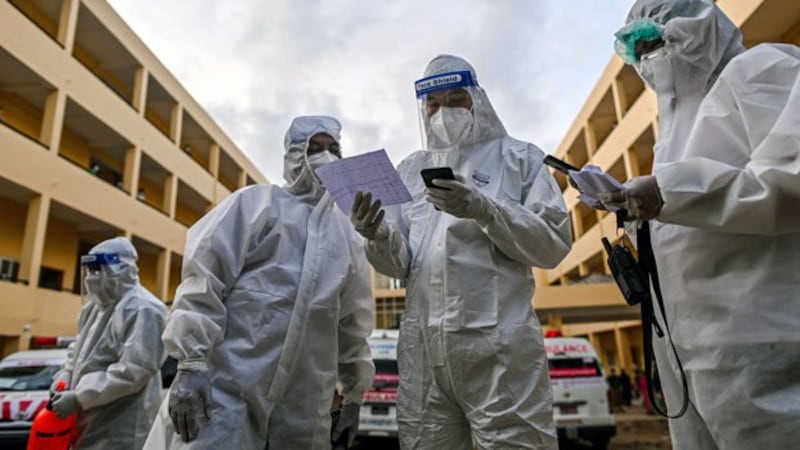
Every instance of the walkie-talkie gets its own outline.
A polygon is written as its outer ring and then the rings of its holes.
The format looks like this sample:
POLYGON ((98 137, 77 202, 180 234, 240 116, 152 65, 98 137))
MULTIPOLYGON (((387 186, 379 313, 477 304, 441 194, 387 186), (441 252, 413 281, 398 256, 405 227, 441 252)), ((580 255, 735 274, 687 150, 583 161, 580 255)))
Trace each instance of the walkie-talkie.
POLYGON ((645 301, 650 301, 650 291, 649 284, 641 268, 629 248, 621 244, 611 245, 607 238, 603 237, 602 242, 608 254, 608 263, 617 284, 624 298, 629 305, 636 305, 645 301))

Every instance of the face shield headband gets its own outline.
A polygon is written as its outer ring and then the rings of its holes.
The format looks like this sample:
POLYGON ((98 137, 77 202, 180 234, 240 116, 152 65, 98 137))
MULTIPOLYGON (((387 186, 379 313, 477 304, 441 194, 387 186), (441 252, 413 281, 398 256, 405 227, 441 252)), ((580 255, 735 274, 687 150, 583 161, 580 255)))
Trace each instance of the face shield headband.
POLYGON ((106 267, 119 265, 121 261, 119 254, 113 253, 96 253, 94 254, 82 255, 80 259, 81 266, 85 269, 88 274, 99 274, 104 266, 106 267))
POLYGON ((478 129, 474 124, 474 118, 473 114, 475 103, 474 93, 478 86, 470 71, 455 71, 426 77, 415 82, 415 89, 418 101, 418 107, 423 146, 427 148, 452 148, 464 143, 476 142, 478 129))

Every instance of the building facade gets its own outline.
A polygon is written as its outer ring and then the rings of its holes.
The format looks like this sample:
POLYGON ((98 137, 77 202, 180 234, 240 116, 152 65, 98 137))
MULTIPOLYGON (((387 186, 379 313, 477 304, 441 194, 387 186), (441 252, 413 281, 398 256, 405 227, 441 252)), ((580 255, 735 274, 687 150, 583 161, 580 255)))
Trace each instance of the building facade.
POLYGON ((0 312, 0 355, 27 347, 30 336, 73 335, 80 304, 79 257, 99 241, 116 236, 128 236, 138 249, 141 283, 169 304, 180 280, 181 256, 188 227, 224 197, 242 186, 266 182, 264 177, 104 0, 0 0, 0 312))

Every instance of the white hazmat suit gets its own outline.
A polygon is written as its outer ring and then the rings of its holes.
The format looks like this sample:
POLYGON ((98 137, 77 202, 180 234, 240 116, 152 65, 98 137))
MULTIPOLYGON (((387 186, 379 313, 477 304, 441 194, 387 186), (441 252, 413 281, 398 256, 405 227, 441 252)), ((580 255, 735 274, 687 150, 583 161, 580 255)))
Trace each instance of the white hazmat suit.
POLYGON ((544 153, 532 144, 509 137, 477 80, 474 69, 461 58, 442 54, 429 64, 424 79, 417 83, 417 89, 435 88, 454 80, 468 95, 471 109, 443 107, 431 115, 434 106, 423 104, 423 133, 427 138, 427 149, 411 154, 397 168, 414 201, 386 208, 385 230, 367 244, 368 257, 378 271, 407 281, 406 308, 398 342, 399 387, 398 410, 401 449, 472 449, 473 442, 481 449, 506 448, 556 449, 557 445, 552 413, 552 397, 542 333, 531 303, 534 287, 531 266, 554 268, 569 251, 571 243, 570 222, 560 190, 543 161, 544 153), (439 211, 426 198, 421 169, 448 166, 466 183, 458 183, 459 196, 435 202, 450 213, 439 211))
POLYGON ((77 340, 71 345, 64 366, 54 379, 67 381, 71 392, 75 393, 79 409, 77 413, 75 449, 141 449, 156 416, 161 398, 161 378, 158 371, 166 356, 160 337, 165 325, 166 308, 160 300, 139 284, 136 249, 126 238, 114 238, 95 245, 88 255, 116 255, 118 261, 113 268, 107 267, 83 280, 88 299, 79 315, 77 340))
MULTIPOLYGON (((739 31, 710 0, 645 0, 635 3, 627 21, 650 20, 662 26, 665 45, 659 53, 635 66, 644 80, 657 92, 659 112, 659 139, 655 146, 654 173, 665 205, 651 225, 653 246, 670 332, 687 377, 691 405, 685 416, 669 421, 675 449, 752 449, 795 448, 800 440, 800 227, 800 49, 790 45, 760 45, 745 52, 739 31)), ((671 413, 678 411, 683 393, 677 366, 665 338, 654 341, 659 373, 671 413)))
POLYGON ((182 278, 163 338, 169 355, 179 360, 178 368, 207 371, 211 384, 210 421, 201 424, 196 438, 186 443, 175 432, 164 404, 149 438, 147 448, 198 449, 329 449, 331 445, 331 401, 338 381, 342 383, 345 402, 361 403, 361 397, 371 384, 374 370, 367 339, 372 330, 374 305, 368 267, 360 241, 348 221, 316 179, 305 153, 310 138, 321 132, 339 141, 340 123, 331 117, 297 117, 287 131, 284 176, 289 186, 257 185, 237 190, 189 229, 182 278))

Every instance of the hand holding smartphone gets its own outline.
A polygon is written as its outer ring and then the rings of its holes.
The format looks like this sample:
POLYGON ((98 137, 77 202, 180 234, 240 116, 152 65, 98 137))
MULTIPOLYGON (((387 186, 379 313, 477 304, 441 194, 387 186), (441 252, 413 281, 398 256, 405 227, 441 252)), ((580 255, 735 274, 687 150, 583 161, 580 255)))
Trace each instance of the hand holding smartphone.
POLYGON ((442 189, 447 190, 451 190, 449 189, 434 185, 433 182, 434 179, 439 179, 456 180, 455 175, 450 167, 439 167, 435 168, 422 169, 420 173, 423 178, 425 185, 430 188, 442 189))

